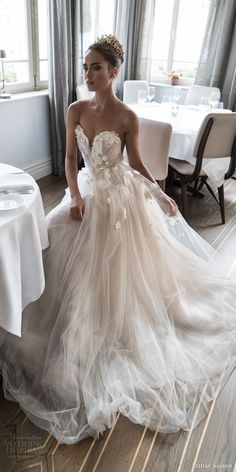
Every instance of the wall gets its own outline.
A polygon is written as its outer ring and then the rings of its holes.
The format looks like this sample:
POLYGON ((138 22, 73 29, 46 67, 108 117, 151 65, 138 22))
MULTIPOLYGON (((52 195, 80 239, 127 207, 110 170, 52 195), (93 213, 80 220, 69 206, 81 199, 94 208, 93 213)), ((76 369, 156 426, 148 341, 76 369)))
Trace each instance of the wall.
POLYGON ((48 92, 38 92, 12 95, 11 99, 0 99, 0 162, 16 166, 29 172, 36 180, 52 173, 52 168, 50 128, 50 114, 48 92))

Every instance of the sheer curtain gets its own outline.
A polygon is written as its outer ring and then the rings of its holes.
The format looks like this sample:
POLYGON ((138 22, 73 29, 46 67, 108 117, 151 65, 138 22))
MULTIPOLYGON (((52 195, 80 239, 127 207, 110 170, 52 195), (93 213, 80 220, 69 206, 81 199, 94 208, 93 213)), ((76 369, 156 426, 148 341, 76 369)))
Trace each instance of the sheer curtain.
POLYGON ((217 86, 221 89, 223 102, 225 106, 234 110, 236 106, 236 20, 236 4, 235 0, 212 0, 209 17, 198 69, 195 79, 195 84, 217 86))
POLYGON ((121 99, 123 95, 123 84, 124 80, 145 79, 149 81, 150 73, 150 67, 151 59, 150 55, 151 51, 151 40, 153 27, 155 0, 132 0, 128 2, 125 0, 117 0, 116 5, 115 27, 114 32, 122 43, 125 51, 125 60, 120 72, 117 82, 117 94, 121 99))

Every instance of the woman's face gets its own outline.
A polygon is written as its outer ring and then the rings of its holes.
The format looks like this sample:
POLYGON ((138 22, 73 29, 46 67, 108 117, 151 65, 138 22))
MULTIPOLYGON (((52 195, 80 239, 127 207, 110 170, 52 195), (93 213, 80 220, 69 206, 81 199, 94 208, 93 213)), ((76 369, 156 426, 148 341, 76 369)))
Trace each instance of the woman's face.
POLYGON ((106 88, 111 86, 113 80, 117 72, 117 68, 114 67, 107 62, 104 57, 101 53, 97 51, 91 50, 85 56, 83 67, 85 80, 87 86, 89 91, 98 91, 106 88))

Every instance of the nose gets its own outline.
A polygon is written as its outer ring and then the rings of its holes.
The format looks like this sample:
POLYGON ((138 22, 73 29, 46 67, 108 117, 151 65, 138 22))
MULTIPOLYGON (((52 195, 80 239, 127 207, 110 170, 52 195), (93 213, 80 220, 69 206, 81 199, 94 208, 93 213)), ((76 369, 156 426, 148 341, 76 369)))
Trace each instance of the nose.
POLYGON ((91 69, 88 68, 85 73, 85 77, 89 79, 92 78, 92 73, 91 69))

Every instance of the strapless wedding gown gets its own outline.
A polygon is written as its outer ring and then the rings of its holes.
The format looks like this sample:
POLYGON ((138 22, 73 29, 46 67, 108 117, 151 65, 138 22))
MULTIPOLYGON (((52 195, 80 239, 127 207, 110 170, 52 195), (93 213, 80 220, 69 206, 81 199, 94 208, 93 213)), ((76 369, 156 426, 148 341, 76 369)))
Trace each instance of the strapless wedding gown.
POLYGON ((36 425, 51 432, 58 440, 70 444, 89 436, 95 437, 113 425, 118 411, 132 421, 162 432, 174 432, 180 429, 187 430, 198 423, 208 412, 213 398, 217 395, 236 364, 236 280, 229 277, 217 253, 189 227, 179 212, 175 217, 165 216, 158 188, 123 161, 120 138, 114 131, 103 131, 96 136, 91 146, 81 126, 77 125, 75 132, 86 165, 78 174, 79 189, 85 200, 85 215, 81 222, 72 220, 69 214, 70 199, 68 189, 62 201, 47 217, 50 246, 44 253, 45 291, 38 301, 27 306, 23 314, 22 339, 8 333, 0 348, 0 357, 5 397, 17 402, 36 425))

